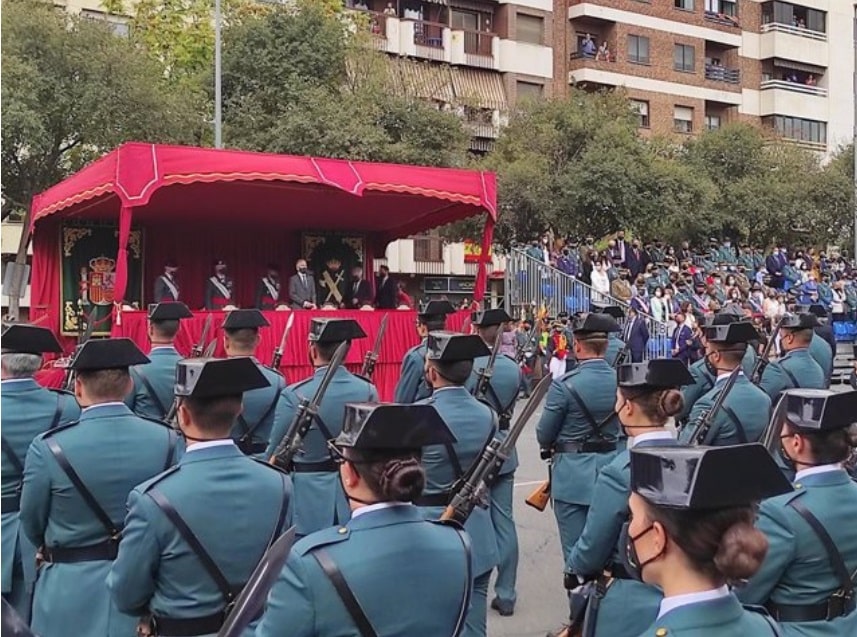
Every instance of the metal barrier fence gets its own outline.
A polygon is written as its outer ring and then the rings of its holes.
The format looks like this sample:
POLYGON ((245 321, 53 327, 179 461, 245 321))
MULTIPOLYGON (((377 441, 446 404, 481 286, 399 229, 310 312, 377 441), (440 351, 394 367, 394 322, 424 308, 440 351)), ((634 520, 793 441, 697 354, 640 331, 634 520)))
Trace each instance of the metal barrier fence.
MULTIPOLYGON (((590 311, 592 302, 607 305, 618 305, 626 312, 629 304, 610 295, 597 292, 590 286, 530 256, 518 249, 513 248, 507 256, 505 275, 506 308, 510 315, 520 316, 522 309, 526 314, 538 312, 543 305, 547 308, 548 315, 554 316, 563 311, 570 313, 590 311)), ((659 321, 648 315, 640 314, 646 322, 650 337, 644 358, 670 358, 672 345, 667 323, 659 321)), ((624 319, 619 319, 620 326, 624 328, 624 319)))

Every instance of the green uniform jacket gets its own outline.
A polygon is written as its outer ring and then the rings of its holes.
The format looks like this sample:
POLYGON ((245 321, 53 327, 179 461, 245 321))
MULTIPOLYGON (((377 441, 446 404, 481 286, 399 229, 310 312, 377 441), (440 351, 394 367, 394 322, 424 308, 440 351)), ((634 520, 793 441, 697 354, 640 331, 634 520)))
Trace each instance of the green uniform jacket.
POLYGON ((684 605, 667 612, 653 623, 648 629, 641 633, 638 637, 774 637, 779 635, 771 619, 760 612, 744 608, 733 594, 726 597, 684 605))
POLYGON ((378 635, 452 635, 462 609, 462 601, 469 583, 470 569, 461 538, 451 527, 426 521, 419 509, 410 505, 400 505, 365 512, 356 516, 345 526, 316 532, 298 542, 293 548, 286 564, 270 594, 254 637, 360 637, 360 633, 335 590, 313 555, 314 551, 324 550, 340 571, 378 635))
MULTIPOLYGON (((303 464, 328 463, 327 467, 317 471, 306 471, 296 470, 292 475, 294 494, 294 521, 299 537, 347 521, 350 517, 350 510, 340 483, 338 468, 333 462, 327 444, 329 435, 331 439, 340 434, 346 403, 355 402, 378 402, 377 389, 365 379, 355 376, 343 367, 339 366, 320 404, 318 416, 303 440, 302 451, 294 460, 296 465, 303 464), (327 431, 323 434, 320 422, 327 431)), ((311 400, 326 371, 327 367, 319 367, 311 377, 287 387, 281 392, 276 409, 274 425, 266 454, 269 458, 286 433, 300 405, 301 398, 311 400)))
POLYGON ((818 364, 824 372, 825 383, 825 387, 829 387, 833 369, 833 365, 834 355, 829 343, 823 338, 816 333, 814 333, 808 349, 809 354, 818 364))
MULTIPOLYGON (((34 545, 67 548, 83 547, 107 541, 108 533, 77 491, 48 448, 49 441, 59 445, 80 479, 113 522, 120 528, 125 517, 127 496, 135 486, 160 473, 173 464, 175 433, 168 427, 136 416, 123 403, 108 403, 82 410, 79 422, 43 434, 34 440, 27 455, 21 503, 21 521, 23 530, 34 545)), ((32 630, 41 637, 126 637, 134 634, 137 618, 119 612, 111 602, 106 586, 106 578, 112 562, 104 561, 46 564, 40 568, 34 595, 32 630)))
POLYGON ((769 396, 775 405, 781 392, 789 388, 821 389, 825 388, 824 371, 810 355, 807 348, 792 349, 782 358, 766 367, 761 379, 760 386, 769 396))
POLYGON ((617 360, 622 350, 625 346, 624 342, 620 337, 613 333, 609 333, 607 349, 605 355, 605 360, 611 367, 615 368, 617 365, 617 360))
MULTIPOLYGON (((678 419, 682 420, 688 417, 697 401, 704 395, 710 391, 716 380, 705 364, 706 359, 702 358, 691 364, 688 369, 695 382, 682 388, 682 393, 684 400, 684 407, 678 419)), ((758 357, 754 349, 748 346, 742 361, 742 370, 749 379, 758 357)))
MULTIPOLYGON (((760 439, 770 420, 771 414, 771 400, 765 392, 751 382, 742 372, 736 380, 722 407, 715 416, 712 426, 702 444, 714 446, 722 446, 756 442, 760 439), (743 432, 743 439, 739 429, 739 423, 743 432)), ((682 443, 691 444, 690 437, 693 433, 693 424, 707 411, 713 406, 727 381, 728 375, 721 375, 712 388, 695 403, 690 413, 687 426, 683 428, 679 438, 682 443)))
POLYGON ((291 481, 287 475, 266 464, 244 456, 236 446, 229 444, 193 450, 183 456, 178 465, 135 488, 128 497, 128 513, 118 555, 106 582, 118 610, 131 614, 147 611, 159 617, 188 619, 211 615, 225 608, 225 602, 214 581, 177 529, 155 502, 151 494, 156 490, 174 507, 229 582, 236 588, 243 586, 270 543, 291 525, 291 481))
MULTIPOLYGON (((745 587, 738 590, 739 597, 746 603, 761 604, 771 601, 779 604, 810 605, 825 601, 839 586, 822 543, 807 522, 788 504, 797 498, 824 526, 843 558, 850 574, 857 569, 857 486, 842 468, 805 476, 795 486, 797 491, 762 501, 757 526, 768 538, 769 548, 761 568, 745 587)), ((850 615, 829 621, 791 623, 784 622, 780 624, 784 635, 812 637, 841 637, 847 635, 857 635, 857 611, 852 611, 850 615)))
POLYGON ((394 402, 409 404, 430 397, 431 391, 425 379, 425 372, 426 340, 424 339, 420 344, 409 349, 403 360, 400 377, 395 389, 394 402))
POLYGON ((266 459, 265 452, 269 444, 275 418, 275 412, 281 392, 285 389, 286 385, 283 375, 261 364, 254 357, 254 361, 271 386, 243 392, 243 411, 233 426, 231 436, 236 442, 243 440, 246 445, 243 450, 247 453, 259 459, 266 459))
MULTIPOLYGON (((570 442, 581 443, 594 437, 592 426, 579 405, 569 392, 567 386, 575 389, 598 425, 613 412, 616 399, 616 373, 603 358, 582 360, 578 367, 553 382, 547 396, 543 413, 536 430, 538 442, 542 448, 550 448, 557 442, 570 442)), ((554 456, 552 468, 552 497, 558 501, 588 506, 591 502, 592 494, 598 472, 617 455, 614 451, 602 453, 558 453, 554 456)), ((618 418, 611 418, 601 429, 601 435, 608 440, 615 443, 619 436, 618 418)))
POLYGON ((134 385, 133 389, 125 400, 125 404, 133 411, 139 415, 164 421, 172 405, 174 397, 175 373, 177 363, 183 359, 173 346, 157 346, 152 349, 149 355, 150 363, 129 368, 134 385), (146 380, 151 387, 152 391, 147 387, 146 380))

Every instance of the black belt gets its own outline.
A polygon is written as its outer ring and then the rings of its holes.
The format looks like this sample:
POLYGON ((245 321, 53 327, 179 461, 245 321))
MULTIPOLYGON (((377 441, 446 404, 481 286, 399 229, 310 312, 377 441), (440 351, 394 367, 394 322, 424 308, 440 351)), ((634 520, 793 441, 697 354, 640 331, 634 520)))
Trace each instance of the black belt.
POLYGON ((214 634, 218 633, 225 620, 225 614, 223 610, 214 614, 202 617, 190 618, 175 618, 152 616, 152 622, 153 632, 159 637, 194 637, 199 635, 214 634))
POLYGON ((619 564, 613 564, 609 569, 611 576, 615 579, 626 580, 633 580, 638 579, 631 576, 623 565, 619 564))
POLYGON ((615 451, 617 447, 615 442, 610 442, 603 439, 598 441, 580 442, 564 441, 556 443, 553 448, 555 453, 603 453, 615 451))
POLYGON ((839 617, 848 615, 855 611, 855 599, 833 595, 825 602, 809 605, 780 604, 769 601, 765 606, 774 620, 778 622, 803 622, 828 621, 839 617))
POLYGON ((267 449, 268 443, 264 442, 242 441, 238 440, 236 443, 237 447, 246 455, 256 455, 264 453, 267 449))
POLYGON ((116 559, 118 552, 119 541, 118 540, 108 540, 97 544, 80 547, 45 547, 42 551, 45 562, 52 563, 74 563, 94 561, 112 561, 116 559))
POLYGON ((0 505, 2 505, 2 513, 9 513, 18 512, 20 509, 20 493, 7 496, 3 496, 0 499, 0 505))
POLYGON ((511 427, 511 420, 504 417, 499 417, 498 431, 509 431, 511 427))
POLYGON ((319 462, 303 463, 294 463, 293 470, 296 473, 328 472, 329 473, 338 471, 339 465, 334 460, 330 459, 328 460, 319 462))
POLYGON ((426 507, 447 506, 450 502, 451 498, 451 494, 447 492, 439 492, 441 493, 427 494, 423 494, 414 501, 414 505, 426 507))

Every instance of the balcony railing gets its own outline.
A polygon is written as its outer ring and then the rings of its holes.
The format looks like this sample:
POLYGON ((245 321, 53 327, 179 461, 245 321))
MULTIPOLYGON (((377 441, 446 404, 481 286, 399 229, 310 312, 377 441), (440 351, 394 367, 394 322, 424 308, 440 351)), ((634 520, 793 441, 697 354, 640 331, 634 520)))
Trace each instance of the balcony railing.
POLYGON ((465 58, 468 65, 485 68, 494 68, 494 63, 492 49, 492 45, 495 34, 488 32, 484 32, 464 30, 464 48, 465 58))
POLYGON ((465 126, 470 132, 472 136, 482 138, 495 139, 499 137, 499 128, 490 123, 474 121, 465 121, 465 126))
POLYGON ((766 80, 761 82, 760 87, 761 90, 772 89, 779 89, 806 94, 825 97, 829 94, 826 88, 781 80, 766 80))
POLYGON ((443 262, 443 242, 442 238, 435 236, 413 236, 413 248, 414 260, 418 262, 443 262))
POLYGON ((608 62, 612 63, 616 62, 616 56, 611 52, 606 56, 597 54, 591 55, 585 54, 580 51, 573 51, 569 57, 571 61, 581 60, 595 62, 608 62))
POLYGON ((705 78, 709 80, 736 84, 740 83, 740 69, 732 69, 717 65, 706 64, 705 69, 705 78))
POLYGON ((827 41, 827 37, 826 33, 821 32, 782 23, 770 22, 761 25, 761 33, 775 32, 786 33, 819 41, 827 41))
POLYGON ((440 61, 444 60, 443 39, 444 24, 414 20, 414 34, 413 41, 421 55, 430 59, 435 59, 440 61))
POLYGON ((726 14, 706 11, 704 15, 705 20, 725 26, 738 28, 740 25, 737 17, 726 14))

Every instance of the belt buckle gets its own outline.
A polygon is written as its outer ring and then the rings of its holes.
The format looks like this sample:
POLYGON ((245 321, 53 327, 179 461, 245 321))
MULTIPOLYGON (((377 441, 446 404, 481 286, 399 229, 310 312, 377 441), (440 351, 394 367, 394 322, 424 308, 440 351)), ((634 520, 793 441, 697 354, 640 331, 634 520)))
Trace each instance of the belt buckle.
POLYGON ((847 606, 852 597, 843 590, 839 589, 831 595, 827 603, 827 609, 826 620, 829 621, 839 617, 845 615, 847 606))

